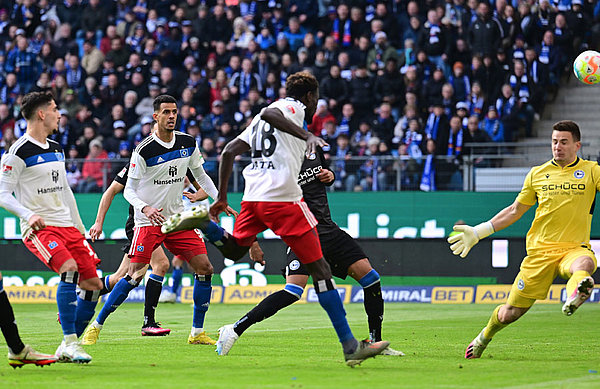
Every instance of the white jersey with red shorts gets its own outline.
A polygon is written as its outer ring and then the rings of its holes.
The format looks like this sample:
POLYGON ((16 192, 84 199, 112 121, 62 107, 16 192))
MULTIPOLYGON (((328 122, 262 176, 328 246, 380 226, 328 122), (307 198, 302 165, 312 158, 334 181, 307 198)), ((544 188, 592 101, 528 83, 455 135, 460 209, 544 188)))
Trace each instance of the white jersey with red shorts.
MULTIPOLYGON (((250 145, 252 161, 244 170, 245 189, 242 201, 242 208, 235 224, 233 235, 245 244, 249 245, 258 233, 269 228, 286 242, 304 263, 314 262, 322 257, 319 240, 314 228, 318 223, 302 199, 302 191, 297 181, 306 151, 306 142, 300 139, 271 126, 257 115, 246 129, 237 138, 250 145)), ((291 98, 284 98, 273 103, 268 108, 280 109, 286 119, 303 128, 306 108, 301 102, 291 98)))
POLYGON ((52 270, 58 272, 63 263, 72 258, 76 261, 81 275, 80 280, 96 277, 96 266, 99 260, 94 251, 84 237, 85 229, 79 215, 74 197, 66 177, 65 160, 63 150, 57 142, 49 139, 44 143, 40 143, 26 133, 9 150, 2 158, 0 180, 0 205, 20 218, 20 223, 23 240, 27 248, 52 270), (47 227, 35 232, 27 222, 33 215, 39 215, 43 220, 47 227))
POLYGON ((202 167, 203 159, 198 149, 194 138, 181 132, 174 132, 172 141, 168 143, 161 140, 153 134, 140 143, 135 150, 131 157, 128 179, 124 194, 126 199, 135 207, 135 223, 134 234, 129 255, 132 263, 149 263, 152 252, 163 242, 169 251, 187 260, 199 254, 206 254, 206 248, 203 239, 194 231, 186 231, 165 235, 160 232, 160 227, 153 226, 151 222, 141 210, 146 206, 151 206, 158 209, 162 209, 162 215, 166 218, 184 210, 182 195, 186 174, 189 168, 200 185, 211 197, 216 198, 218 191, 202 167))

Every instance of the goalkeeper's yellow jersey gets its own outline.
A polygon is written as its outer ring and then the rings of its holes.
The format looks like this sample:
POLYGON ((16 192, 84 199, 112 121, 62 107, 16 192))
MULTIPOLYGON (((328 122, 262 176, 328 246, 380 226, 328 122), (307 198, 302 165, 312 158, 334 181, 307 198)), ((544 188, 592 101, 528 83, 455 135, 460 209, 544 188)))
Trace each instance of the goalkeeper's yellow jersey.
POLYGON ((596 191, 600 189, 600 167, 598 163, 577 158, 573 163, 563 168, 553 160, 539 166, 533 167, 526 176, 522 190, 517 197, 517 201, 525 205, 533 206, 537 201, 538 207, 526 240, 527 251, 534 250, 550 250, 554 249, 581 246, 589 247, 591 224, 595 203, 596 191))

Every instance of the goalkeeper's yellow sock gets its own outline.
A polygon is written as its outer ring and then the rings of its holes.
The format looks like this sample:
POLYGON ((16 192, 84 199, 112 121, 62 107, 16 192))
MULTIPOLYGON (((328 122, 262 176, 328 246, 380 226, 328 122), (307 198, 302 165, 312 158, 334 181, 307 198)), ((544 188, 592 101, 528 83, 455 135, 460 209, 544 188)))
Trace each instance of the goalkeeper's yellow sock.
POLYGON ((486 340, 491 340, 494 335, 509 324, 504 324, 500 322, 498 318, 498 314, 500 309, 503 305, 498 305, 500 306, 496 307, 491 316, 487 325, 484 330, 483 336, 484 336, 486 340))
POLYGON ((575 271, 568 281, 566 287, 567 297, 571 296, 579 284, 584 278, 592 276, 586 271, 584 270, 578 270, 580 271, 575 271))

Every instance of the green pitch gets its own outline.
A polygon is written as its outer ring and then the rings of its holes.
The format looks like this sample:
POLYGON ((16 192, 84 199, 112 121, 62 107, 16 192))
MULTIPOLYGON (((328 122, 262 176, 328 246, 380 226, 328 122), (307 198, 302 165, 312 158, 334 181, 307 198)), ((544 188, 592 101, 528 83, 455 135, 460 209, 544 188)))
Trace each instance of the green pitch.
MULTIPOLYGON (((14 370, 3 360, 0 364, 0 386, 4 388, 66 388, 160 388, 393 388, 397 387, 490 388, 494 387, 577 388, 600 387, 599 304, 587 304, 572 317, 562 316, 559 305, 537 305, 523 319, 498 333, 481 360, 464 360, 464 348, 486 323, 493 305, 463 305, 387 304, 383 337, 392 342, 392 347, 406 352, 406 357, 378 357, 352 369, 344 365, 340 347, 324 311, 316 304, 291 306, 274 317, 251 328, 239 339, 228 356, 217 357, 213 346, 188 345, 186 341, 191 323, 192 309, 190 305, 160 305, 156 317, 174 331, 167 337, 141 337, 139 331, 142 315, 141 304, 125 304, 109 318, 97 345, 84 347, 95 358, 90 365, 55 364, 44 368, 29 366, 14 370)), ((15 305, 15 310, 22 337, 41 352, 54 352, 61 339, 60 327, 56 320, 56 307, 52 305, 15 305)), ((205 329, 213 336, 220 325, 233 322, 251 307, 246 305, 215 305, 210 306, 205 329)), ((350 323, 357 337, 366 337, 367 329, 362 304, 346 305, 350 323)), ((5 354, 6 346, 1 337, 0 347, 5 354)))

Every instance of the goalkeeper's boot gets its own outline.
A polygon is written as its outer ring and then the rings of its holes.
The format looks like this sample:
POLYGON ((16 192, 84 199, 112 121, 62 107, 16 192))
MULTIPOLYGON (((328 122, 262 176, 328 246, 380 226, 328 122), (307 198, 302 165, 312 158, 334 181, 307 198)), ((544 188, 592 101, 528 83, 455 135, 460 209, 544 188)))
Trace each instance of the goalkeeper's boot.
POLYGON ((170 334, 171 330, 167 328, 162 328, 158 322, 152 322, 154 323, 149 323, 143 326, 141 330, 142 336, 165 336, 169 334, 170 334))
POLYGON ((211 345, 215 345, 217 342, 208 336, 205 331, 204 331, 199 334, 195 336, 191 334, 189 335, 188 340, 188 344, 198 344, 211 345))
POLYGON ((475 359, 480 358, 483 352, 491 340, 492 339, 486 339, 483 335, 485 327, 476 338, 470 343, 466 349, 465 354, 465 359, 475 359))
POLYGON ((16 354, 9 348, 8 357, 8 364, 14 368, 21 367, 26 364, 32 364, 38 366, 43 366, 51 364, 57 362, 58 358, 54 355, 43 354, 38 352, 29 345, 25 345, 25 346, 21 352, 16 354))
POLYGON ((369 358, 375 357, 377 355, 382 354, 385 349, 389 346, 390 342, 386 341, 371 342, 367 340, 363 340, 359 342, 356 349, 353 353, 345 354, 344 355, 347 366, 353 367, 360 364, 365 360, 369 358))
POLYGON ((91 362, 92 358, 90 355, 85 352, 78 341, 67 343, 63 340, 61 344, 56 351, 56 356, 59 362, 64 363, 87 363, 91 362))
POLYGON ((388 346, 381 352, 381 355, 392 356, 405 356, 405 353, 401 352, 403 351, 392 349, 392 348, 388 346))
POLYGON ((562 308, 563 313, 568 316, 572 315, 590 296, 593 290, 594 286, 594 281, 592 277, 587 277, 580 281, 580 282, 576 289, 566 301, 562 308))
POLYGON ((216 343, 216 352, 220 355, 227 355, 230 350, 236 341, 239 337, 233 328, 233 324, 229 324, 224 326, 219 329, 219 337, 216 343))
POLYGON ((159 303, 176 303, 177 298, 177 294, 167 290, 163 290, 159 298, 159 303))
POLYGON ((201 229, 205 227, 209 221, 209 211, 207 207, 203 205, 199 205, 194 207, 190 210, 175 214, 168 218, 163 224, 161 228, 162 233, 166 234, 184 230, 191 230, 197 228, 201 229))
POLYGON ((95 322, 88 326, 88 327, 85 331, 82 338, 82 342, 80 342, 84 345, 91 345, 96 344, 97 341, 99 337, 99 334, 102 328, 103 327, 95 322))

